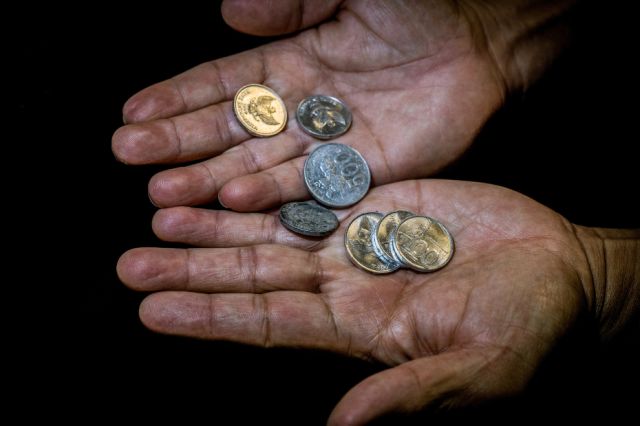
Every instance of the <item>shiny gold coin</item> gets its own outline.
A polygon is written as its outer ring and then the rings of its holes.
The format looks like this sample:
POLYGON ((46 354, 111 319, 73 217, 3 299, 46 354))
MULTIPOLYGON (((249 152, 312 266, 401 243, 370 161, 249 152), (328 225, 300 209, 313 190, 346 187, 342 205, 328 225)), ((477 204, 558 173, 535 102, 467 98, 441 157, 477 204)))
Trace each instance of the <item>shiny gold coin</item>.
POLYGON ((348 255, 353 264, 367 271, 376 274, 382 274, 391 272, 395 270, 400 266, 397 263, 391 264, 380 258, 376 254, 372 244, 372 234, 375 230, 375 226, 379 222, 383 215, 376 212, 369 212, 357 216, 349 225, 346 231, 344 244, 348 255))
POLYGON ((235 116, 242 125, 250 134, 260 137, 267 137, 276 135, 283 130, 287 122, 287 112, 286 107, 283 101, 271 88, 258 84, 249 84, 239 89, 235 95, 233 104, 235 116))
POLYGON ((420 272, 427 272, 434 271, 443 267, 450 261, 454 251, 454 242, 446 227, 434 219, 423 216, 414 216, 404 220, 399 224, 391 238, 391 248, 398 259, 406 266, 420 272))
POLYGON ((396 229, 400 222, 410 217, 415 216, 413 212, 399 210, 389 213, 383 217, 377 225, 375 231, 375 238, 373 238, 373 242, 374 248, 378 256, 383 258, 388 262, 401 262, 400 260, 395 258, 392 250, 390 246, 391 242, 391 235, 395 233, 396 229))

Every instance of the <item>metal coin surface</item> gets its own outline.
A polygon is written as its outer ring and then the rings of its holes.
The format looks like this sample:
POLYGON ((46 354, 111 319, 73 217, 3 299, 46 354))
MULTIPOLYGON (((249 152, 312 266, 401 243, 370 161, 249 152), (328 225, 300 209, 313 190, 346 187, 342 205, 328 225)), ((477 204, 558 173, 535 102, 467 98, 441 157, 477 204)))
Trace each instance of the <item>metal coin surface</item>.
POLYGON ((287 121, 287 112, 286 107, 283 101, 271 88, 258 84, 249 84, 239 89, 234 97, 233 108, 236 117, 241 124, 250 134, 260 137, 266 137, 276 135, 284 129, 287 121))
POLYGON ((376 253, 385 260, 390 263, 394 262, 398 263, 402 263, 400 259, 396 258, 390 246, 391 242, 391 237, 395 232, 399 223, 406 219, 415 215, 413 212, 399 210, 392 212, 384 216, 378 224, 373 236, 373 243, 376 253))
POLYGON ((391 239, 391 246, 394 253, 405 266, 420 272, 430 272, 444 267, 450 260, 454 251, 454 242, 446 227, 434 219, 424 216, 414 216, 401 221, 391 239))
POLYGON ((339 136, 345 133, 351 125, 352 119, 352 114, 348 107, 340 100, 334 97, 322 95, 313 95, 302 100, 298 106, 296 117, 299 123, 304 131, 314 137, 321 139, 331 139, 339 136))
POLYGON ((332 211, 313 202, 291 202, 282 206, 280 210, 279 217, 282 225, 293 232, 308 236, 325 236, 330 234, 339 226, 339 222, 336 216, 332 211))
POLYGON ((324 205, 335 208, 347 207, 356 203, 366 195, 371 182, 370 170, 365 160, 356 150, 345 145, 330 143, 317 147, 309 156, 304 165, 304 180, 307 188, 314 199, 324 205))
POLYGON ((389 264, 377 256, 372 246, 371 236, 375 229, 376 224, 379 222, 383 215, 376 212, 369 212, 357 216, 349 225, 345 233, 345 238, 344 242, 347 253, 352 263, 368 272, 376 274, 391 273, 399 267, 395 264, 389 264))

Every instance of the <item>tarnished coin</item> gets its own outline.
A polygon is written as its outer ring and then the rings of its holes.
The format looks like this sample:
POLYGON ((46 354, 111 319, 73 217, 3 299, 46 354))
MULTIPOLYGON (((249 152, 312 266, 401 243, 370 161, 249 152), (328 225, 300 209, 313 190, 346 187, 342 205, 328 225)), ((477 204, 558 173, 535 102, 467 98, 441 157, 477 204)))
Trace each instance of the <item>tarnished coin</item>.
POLYGON ((434 219, 423 216, 414 216, 401 221, 391 239, 391 247, 394 253, 405 266, 420 272, 428 272, 436 270, 446 265, 452 257, 454 250, 454 242, 446 227, 434 219))
POLYGON ((351 222, 346 231, 344 243, 349 259, 357 266, 369 272, 376 274, 381 274, 393 272, 398 266, 395 264, 389 264, 377 256, 373 248, 371 237, 376 225, 384 215, 376 212, 370 212, 359 215, 351 222))
POLYGON ((352 115, 348 107, 340 100, 334 97, 322 95, 313 95, 302 100, 298 106, 297 113, 297 119, 303 130, 310 135, 320 139, 332 139, 345 133, 350 127, 352 120, 352 115))
POLYGON ((327 206, 335 208, 342 208, 355 204, 365 196, 369 188, 371 180, 369 168, 363 157, 355 150, 345 145, 329 143, 316 148, 309 156, 304 165, 304 180, 307 188, 315 200, 327 206))
POLYGON ((330 210, 315 203, 316 202, 291 202, 282 206, 280 210, 279 217, 282 225, 293 232, 308 236, 325 236, 330 234, 339 226, 339 222, 335 214, 330 210))
POLYGON ((395 233, 399 223, 406 219, 415 215, 413 212, 399 210, 401 211, 395 211, 385 215, 377 225, 373 236, 373 242, 374 248, 378 256, 390 263, 394 262, 398 263, 402 263, 400 259, 396 258, 390 246, 391 242, 391 236, 395 233))
POLYGON ((286 107, 283 101, 271 88, 258 84, 249 84, 239 89, 234 98, 233 106, 235 115, 238 120, 247 131, 254 136, 265 137, 276 135, 284 129, 287 121, 287 112, 286 107))

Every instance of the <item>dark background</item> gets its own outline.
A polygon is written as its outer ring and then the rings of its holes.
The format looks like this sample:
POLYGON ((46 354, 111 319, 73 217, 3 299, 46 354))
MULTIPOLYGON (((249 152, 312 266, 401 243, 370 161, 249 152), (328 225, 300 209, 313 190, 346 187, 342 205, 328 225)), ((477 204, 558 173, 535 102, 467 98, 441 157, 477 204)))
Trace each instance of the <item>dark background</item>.
MULTIPOLYGON (((111 417, 124 420, 189 419, 204 415, 211 424, 269 423, 310 425, 323 423, 334 405, 349 388, 383 367, 322 352, 256 348, 223 342, 205 342, 153 334, 140 325, 136 310, 143 296, 126 289, 117 279, 114 266, 120 254, 131 247, 161 245, 151 233, 150 220, 155 208, 148 202, 146 182, 161 167, 129 167, 116 163, 110 151, 110 136, 121 124, 121 106, 134 92, 202 62, 262 44, 266 40, 239 34, 224 25, 216 2, 208 7, 185 1, 166 7, 157 4, 99 3, 92 6, 25 6, 18 14, 20 29, 7 40, 20 46, 17 73, 19 97, 16 103, 19 148, 26 151, 11 161, 36 175, 41 184, 20 188, 29 222, 23 237, 31 251, 22 257, 28 269, 20 288, 46 304, 21 338, 31 346, 17 385, 22 395, 46 412, 68 418, 80 417, 85 408, 93 414, 87 420, 111 417)), ((575 16, 576 42, 543 80, 523 96, 513 100, 490 121, 470 151, 440 176, 495 183, 523 192, 581 225, 620 227, 640 227, 638 203, 637 110, 637 67, 630 65, 636 48, 628 12, 586 2, 575 16)), ((447 423, 453 421, 521 422, 563 418, 581 421, 606 418, 614 422, 637 412, 639 368, 638 334, 623 337, 606 348, 598 344, 586 322, 583 330, 577 330, 545 364, 525 395, 483 407, 448 413, 425 413, 407 418, 390 418, 389 424, 447 423)), ((36 311, 29 301, 22 310, 36 311)))

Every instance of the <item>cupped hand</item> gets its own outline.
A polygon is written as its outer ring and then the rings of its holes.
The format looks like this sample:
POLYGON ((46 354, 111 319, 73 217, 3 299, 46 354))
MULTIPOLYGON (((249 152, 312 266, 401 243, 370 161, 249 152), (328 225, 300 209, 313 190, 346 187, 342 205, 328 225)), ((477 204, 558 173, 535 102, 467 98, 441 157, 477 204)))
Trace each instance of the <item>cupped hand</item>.
POLYGON ((156 292, 145 299, 140 308, 141 319, 148 327, 159 332, 261 345, 319 348, 383 362, 391 367, 364 380, 350 391, 336 407, 330 420, 333 424, 362 424, 386 412, 418 410, 431 404, 453 406, 518 392, 527 382, 543 358, 572 325, 586 304, 584 285, 590 280, 589 269, 572 225, 556 213, 518 193, 492 185, 456 181, 418 180, 379 186, 355 207, 337 212, 342 226, 326 239, 298 237, 281 226, 276 213, 241 213, 181 207, 159 210, 153 221, 155 233, 162 239, 195 245, 201 248, 182 249, 138 248, 125 253, 117 265, 120 278, 133 289, 156 292), (343 244, 345 228, 354 217, 366 211, 388 212, 401 209, 436 218, 447 226, 455 240, 456 251, 450 263, 438 272, 422 274, 404 270, 386 275, 371 275, 349 263, 343 244))
POLYGON ((226 21, 240 30, 257 34, 279 34, 312 27, 289 38, 229 57, 206 63, 175 77, 145 89, 131 98, 124 107, 125 125, 113 136, 113 150, 117 158, 129 164, 172 163, 201 160, 196 164, 164 171, 153 177, 149 185, 150 198, 159 207, 204 204, 219 198, 223 205, 238 211, 256 211, 278 206, 287 201, 309 197, 300 177, 304 158, 318 142, 301 130, 295 119, 296 106, 304 98, 315 93, 340 97, 353 111, 353 127, 338 140, 359 150, 368 161, 376 185, 429 175, 456 159, 469 145, 486 120, 501 104, 507 90, 502 68, 489 50, 481 16, 474 8, 457 2, 307 1, 290 0, 278 3, 277 7, 264 7, 267 2, 245 1, 227 1, 222 5, 226 21), (290 116, 286 130, 277 136, 266 139, 252 137, 237 122, 232 111, 232 100, 238 88, 249 83, 262 83, 276 90, 285 101, 290 116))

